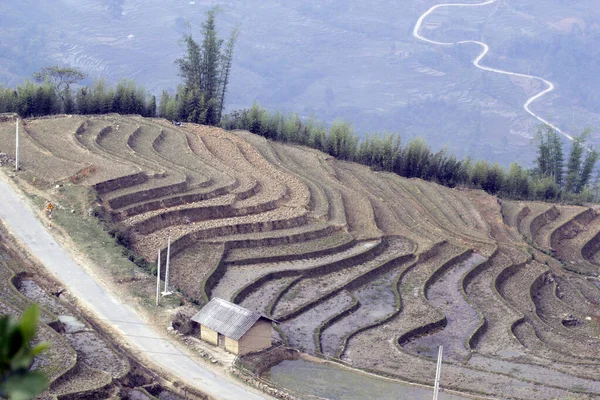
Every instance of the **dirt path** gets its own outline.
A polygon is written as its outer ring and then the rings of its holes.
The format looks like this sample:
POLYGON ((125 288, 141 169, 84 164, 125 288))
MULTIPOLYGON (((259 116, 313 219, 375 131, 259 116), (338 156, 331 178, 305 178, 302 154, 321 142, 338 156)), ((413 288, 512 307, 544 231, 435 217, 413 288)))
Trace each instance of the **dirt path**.
POLYGON ((176 346, 154 327, 148 324, 134 309, 123 303, 103 285, 99 282, 82 266, 76 263, 70 253, 59 245, 37 218, 26 200, 17 193, 4 174, 0 172, 0 193, 2 193, 2 207, 0 207, 0 217, 5 223, 10 232, 28 248, 33 256, 39 259, 42 265, 68 288, 71 293, 99 318, 109 321, 114 329, 122 335, 123 339, 158 367, 172 374, 187 384, 200 390, 217 399, 260 399, 265 397, 242 386, 238 383, 216 373, 197 362, 184 350, 176 346))

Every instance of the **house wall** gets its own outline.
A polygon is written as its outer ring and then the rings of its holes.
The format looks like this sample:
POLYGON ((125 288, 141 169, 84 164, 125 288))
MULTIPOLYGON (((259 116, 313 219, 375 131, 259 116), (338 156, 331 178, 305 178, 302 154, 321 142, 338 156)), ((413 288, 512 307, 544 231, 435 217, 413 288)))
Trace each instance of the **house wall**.
POLYGON ((238 355, 239 353, 239 342, 235 340, 228 337, 225 337, 225 350, 234 354, 238 355))
POLYGON ((238 354, 241 355, 269 348, 271 345, 272 326, 271 322, 265 320, 259 319, 246 333, 238 342, 238 354))
POLYGON ((205 341, 214 345, 218 345, 218 333, 215 331, 201 324, 200 329, 200 338, 205 341))

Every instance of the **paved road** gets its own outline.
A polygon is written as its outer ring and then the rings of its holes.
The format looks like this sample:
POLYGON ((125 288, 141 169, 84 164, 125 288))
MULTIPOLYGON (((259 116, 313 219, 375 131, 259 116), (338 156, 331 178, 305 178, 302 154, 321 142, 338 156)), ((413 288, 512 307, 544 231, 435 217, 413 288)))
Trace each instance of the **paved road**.
POLYGON ((248 390, 236 382, 217 375, 195 360, 184 355, 181 351, 166 340, 154 327, 144 324, 144 320, 130 307, 123 303, 104 287, 98 284, 81 266, 76 263, 69 253, 58 244, 36 217, 28 202, 14 191, 4 174, 0 171, 0 216, 11 233, 21 240, 49 271, 65 284, 69 291, 81 301, 100 318, 109 320, 123 335, 124 339, 140 351, 145 352, 146 357, 163 369, 178 377, 179 379, 217 399, 250 400, 266 398, 248 390))
POLYGON ((427 38, 421 35, 422 24, 429 15, 439 8, 446 7, 478 7, 488 5, 496 2, 498 0, 488 0, 482 3, 462 3, 440 4, 434 6, 427 10, 418 20, 413 30, 413 36, 418 39, 433 44, 445 46, 450 46, 454 45, 471 43, 480 45, 483 49, 479 56, 474 59, 473 63, 476 67, 485 71, 507 75, 528 78, 541 81, 547 88, 531 97, 527 101, 523 107, 525 111, 544 124, 549 126, 570 140, 573 140, 573 137, 562 131, 556 126, 541 117, 530 109, 531 104, 535 101, 554 90, 555 86, 552 82, 537 76, 512 72, 489 67, 481 65, 480 61, 486 56, 489 51, 489 46, 485 43, 477 41, 469 40, 452 43, 435 41, 427 38))

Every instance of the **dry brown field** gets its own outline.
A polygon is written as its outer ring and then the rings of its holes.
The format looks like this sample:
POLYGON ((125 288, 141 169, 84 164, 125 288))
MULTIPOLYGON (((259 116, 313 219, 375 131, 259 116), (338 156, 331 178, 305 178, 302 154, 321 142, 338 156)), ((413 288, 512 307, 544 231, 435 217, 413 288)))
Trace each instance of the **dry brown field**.
MULTIPOLYGON (((337 360, 355 368, 425 384, 433 382, 438 344, 446 348, 442 386, 474 394, 517 399, 596 398, 600 397, 600 215, 595 207, 502 200, 477 190, 451 189, 429 182, 407 179, 352 163, 339 161, 319 151, 270 141, 253 134, 190 124, 178 128, 163 120, 129 116, 109 115, 86 117, 62 116, 51 119, 27 120, 20 172, 39 185, 83 185, 91 190, 89 207, 104 210, 104 219, 122 232, 137 255, 154 264, 159 248, 164 266, 168 236, 172 241, 170 282, 189 300, 200 306, 213 297, 222 297, 280 321, 275 337, 308 354, 337 360)), ((77 347, 87 345, 88 337, 77 341, 63 339, 64 353, 56 376, 72 373, 87 376, 102 360, 93 360, 75 369, 77 347)), ((13 124, 0 122, 0 151, 14 156, 13 124)), ((98 381, 114 379, 119 371, 105 371, 98 381)), ((66 391, 69 386, 58 378, 55 386, 66 391)))

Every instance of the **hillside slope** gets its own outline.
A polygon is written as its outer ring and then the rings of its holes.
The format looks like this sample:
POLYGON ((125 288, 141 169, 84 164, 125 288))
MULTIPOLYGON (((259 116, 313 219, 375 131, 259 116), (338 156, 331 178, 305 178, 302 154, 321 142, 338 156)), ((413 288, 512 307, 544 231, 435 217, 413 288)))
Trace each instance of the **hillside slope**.
MULTIPOLYGON (((217 295, 280 320, 281 336, 292 346, 312 354, 338 358, 356 367, 421 383, 432 383, 438 344, 446 349, 443 385, 467 392, 522 399, 565 397, 571 395, 600 396, 600 350, 598 299, 600 217, 594 208, 539 203, 502 201, 481 191, 450 189, 436 184, 373 171, 361 165, 340 161, 315 150, 272 142, 252 134, 189 124, 179 129, 163 120, 110 115, 97 117, 66 116, 25 121, 21 142, 22 177, 36 181, 37 186, 78 183, 95 191, 96 201, 113 219, 139 255, 153 262, 160 247, 164 258, 168 237, 172 237, 170 281, 190 299, 202 303, 217 295)), ((0 122, 0 151, 14 157, 14 121, 0 122)))

